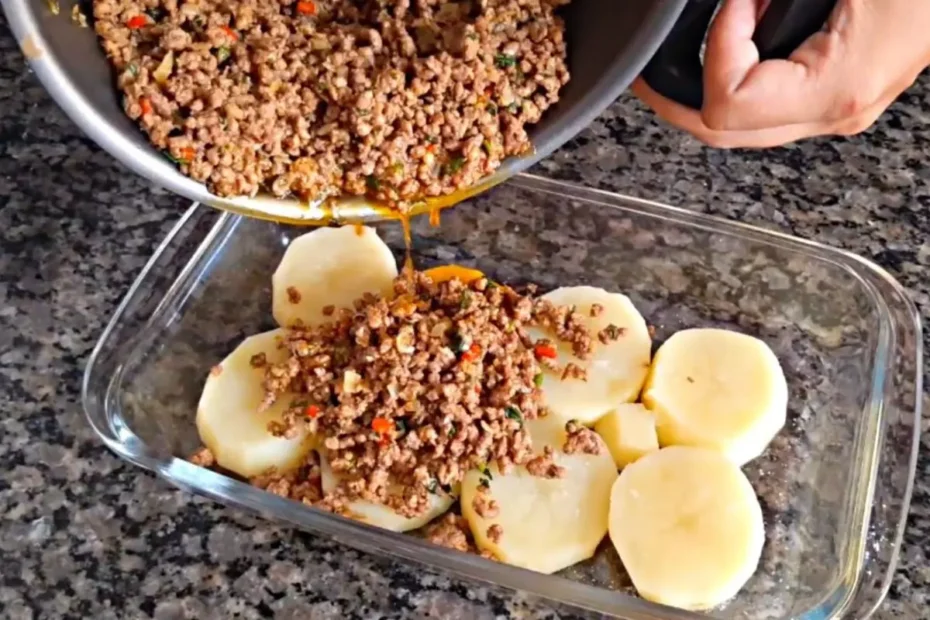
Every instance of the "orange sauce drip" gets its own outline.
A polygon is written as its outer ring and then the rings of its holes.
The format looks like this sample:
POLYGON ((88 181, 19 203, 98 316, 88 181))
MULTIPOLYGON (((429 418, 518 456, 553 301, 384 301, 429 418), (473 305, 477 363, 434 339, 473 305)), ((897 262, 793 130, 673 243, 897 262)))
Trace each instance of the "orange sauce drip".
POLYGON ((441 207, 432 207, 429 212, 429 222, 432 227, 438 227, 440 224, 440 215, 441 207))
POLYGON ((354 224, 354 226, 355 232, 357 236, 363 236, 364 232, 364 225, 359 222, 354 224))

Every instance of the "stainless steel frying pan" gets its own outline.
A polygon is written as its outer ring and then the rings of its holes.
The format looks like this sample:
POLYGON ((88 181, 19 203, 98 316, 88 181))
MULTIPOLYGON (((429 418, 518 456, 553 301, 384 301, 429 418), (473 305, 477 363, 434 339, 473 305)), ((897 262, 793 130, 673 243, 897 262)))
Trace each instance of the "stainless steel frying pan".
MULTIPOLYGON (((531 155, 507 160, 493 176, 457 195, 419 205, 417 211, 446 206, 494 185, 531 166, 573 137, 620 95, 641 71, 654 89, 682 103, 699 109, 701 102, 700 47, 719 0, 574 0, 565 10, 571 79, 560 100, 530 132, 535 149, 531 155)), ((383 217, 384 213, 361 200, 339 204, 333 212, 321 205, 264 196, 229 199, 214 196, 201 184, 186 177, 149 144, 143 133, 123 113, 111 70, 92 29, 78 28, 70 19, 72 0, 61 0, 60 14, 52 15, 47 0, 0 0, 12 29, 35 72, 57 103, 92 139, 135 172, 180 195, 219 208, 277 221, 306 222, 334 217, 356 220, 383 217)), ((755 36, 763 57, 783 57, 822 25, 836 0, 773 0, 755 36)), ((82 0, 86 10, 91 0, 82 0)))

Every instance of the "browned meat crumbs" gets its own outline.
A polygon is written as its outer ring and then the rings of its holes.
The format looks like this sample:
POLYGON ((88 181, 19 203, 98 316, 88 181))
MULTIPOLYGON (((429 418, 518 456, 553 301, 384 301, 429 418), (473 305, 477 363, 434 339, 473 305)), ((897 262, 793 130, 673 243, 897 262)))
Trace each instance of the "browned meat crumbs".
POLYGON ((597 337, 600 342, 605 345, 615 341, 624 335, 625 331, 625 328, 619 327, 613 324, 609 324, 598 332, 597 337))
MULTIPOLYGON (((540 371, 533 342, 525 330, 532 325, 563 334, 576 352, 590 352, 590 334, 577 324, 566 325, 572 317, 547 301, 519 295, 506 287, 490 286, 482 278, 468 285, 455 279, 435 285, 425 274, 403 274, 395 280, 393 300, 368 296, 353 308, 338 311, 333 320, 316 327, 290 330, 284 344, 291 355, 286 361, 266 367, 267 406, 285 391, 301 395, 285 413, 283 423, 271 428, 281 436, 305 428, 319 435, 332 469, 341 478, 336 495, 382 503, 406 517, 422 513, 428 507, 428 494, 442 491, 461 481, 466 471, 493 461, 503 472, 515 464, 534 463, 524 421, 538 417, 541 393, 534 379, 540 371), (389 487, 403 489, 402 494, 388 492, 389 487)), ((538 469, 549 478, 560 474, 550 459, 538 469)))
POLYGON ((210 371, 210 375, 216 377, 220 375, 222 373, 223 369, 221 364, 216 364, 218 365, 213 366, 210 371))
POLYGON ((326 305, 322 310, 323 315, 328 317, 333 315, 335 311, 335 306, 331 305, 326 305))
POLYGON ((274 494, 310 505, 326 508, 321 502, 323 495, 319 462, 316 452, 311 451, 303 465, 297 469, 283 474, 274 471, 270 471, 262 475, 249 479, 251 484, 274 494))
POLYGON ((580 453, 594 455, 600 454, 603 446, 602 440, 595 432, 576 421, 572 420, 567 423, 565 428, 567 435, 563 450, 567 454, 573 454, 580 453))
POLYGON ((472 503, 475 512, 482 518, 493 518, 499 514, 499 506, 497 501, 489 497, 489 490, 487 486, 479 486, 478 491, 475 496, 472 503))
POLYGON ((587 381, 587 371, 579 365, 572 362, 566 364, 561 377, 563 381, 572 379, 576 380, 587 381))
POLYGON ((250 366, 254 368, 260 368, 264 367, 267 363, 267 358, 264 352, 253 355, 250 359, 250 366))
POLYGON ((88 26, 87 17, 82 10, 81 6, 79 4, 75 4, 72 8, 71 15, 71 19, 73 23, 77 26, 81 28, 87 28, 88 26))
POLYGON ((593 303, 590 308, 590 317, 597 317, 602 314, 604 310, 604 305, 597 303, 593 303))
POLYGON ((532 149, 525 127, 538 121, 569 79, 563 25, 553 11, 568 0, 384 0, 364 2, 341 0, 296 1, 222 0, 93 0, 95 28, 116 71, 126 113, 140 124, 155 147, 163 150, 189 175, 220 196, 254 195, 263 187, 278 196, 293 194, 306 197, 337 193, 370 196, 391 203, 448 194, 495 171, 503 159, 532 149))
POLYGON ((495 544, 499 542, 503 534, 503 528, 498 524, 492 524, 487 530, 486 534, 489 540, 490 540, 495 544))
POLYGON ((288 286, 286 290, 287 297, 289 302, 293 304, 297 304, 301 302, 302 297, 298 289, 292 286, 288 286))
POLYGON ((208 468, 212 467, 216 464, 215 457, 211 451, 207 448, 203 447, 196 452, 188 459, 191 463, 199 466, 208 468))
POLYGON ((531 459, 526 464, 526 469, 532 475, 551 479, 564 477, 565 473, 564 468, 558 465, 553 461, 554 451, 550 446, 545 446, 542 454, 538 455, 531 459))
POLYGON ((424 531, 424 538, 428 541, 441 546, 464 552, 476 552, 474 545, 471 541, 470 532, 467 522, 463 517, 453 513, 448 513, 427 526, 424 531))

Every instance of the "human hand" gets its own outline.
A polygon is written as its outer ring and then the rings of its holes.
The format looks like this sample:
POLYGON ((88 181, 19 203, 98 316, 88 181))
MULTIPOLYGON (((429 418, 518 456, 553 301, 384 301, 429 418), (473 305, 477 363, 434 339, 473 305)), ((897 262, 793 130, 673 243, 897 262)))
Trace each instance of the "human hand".
POLYGON ((766 6, 766 0, 725 0, 708 33, 704 62, 704 104, 700 112, 674 102, 653 91, 641 78, 634 83, 632 91, 665 121, 696 136, 701 141, 718 148, 765 148, 820 135, 852 135, 866 130, 897 97, 911 85, 930 62, 930 0, 839 0, 824 30, 808 39, 786 59, 761 61, 752 37, 766 6))

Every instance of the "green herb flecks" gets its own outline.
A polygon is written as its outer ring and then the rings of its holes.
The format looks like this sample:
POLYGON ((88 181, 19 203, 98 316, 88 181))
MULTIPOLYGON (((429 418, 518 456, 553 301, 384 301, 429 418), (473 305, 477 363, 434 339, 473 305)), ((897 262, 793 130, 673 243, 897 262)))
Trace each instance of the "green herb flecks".
POLYGON ((534 377, 533 381, 535 386, 537 387, 541 387, 543 385, 544 377, 543 373, 537 373, 534 377))
POLYGON ((465 159, 462 157, 454 157, 446 163, 443 169, 444 174, 449 175, 453 175, 460 171, 463 167, 465 163, 465 159))
POLYGON ((505 69, 513 67, 517 64, 517 57, 510 55, 501 53, 496 55, 494 61, 496 66, 501 69, 505 69))
POLYGON ((366 178, 366 187, 371 191, 375 191, 375 192, 379 190, 381 186, 380 180, 373 175, 368 175, 366 178))
POLYGON ((506 407, 505 412, 506 417, 516 421, 522 426, 524 422, 523 417, 521 411, 516 407, 512 405, 506 407))
POLYGON ((222 64, 224 62, 230 58, 231 52, 228 46, 222 46, 216 49, 216 56, 218 63, 222 64))

